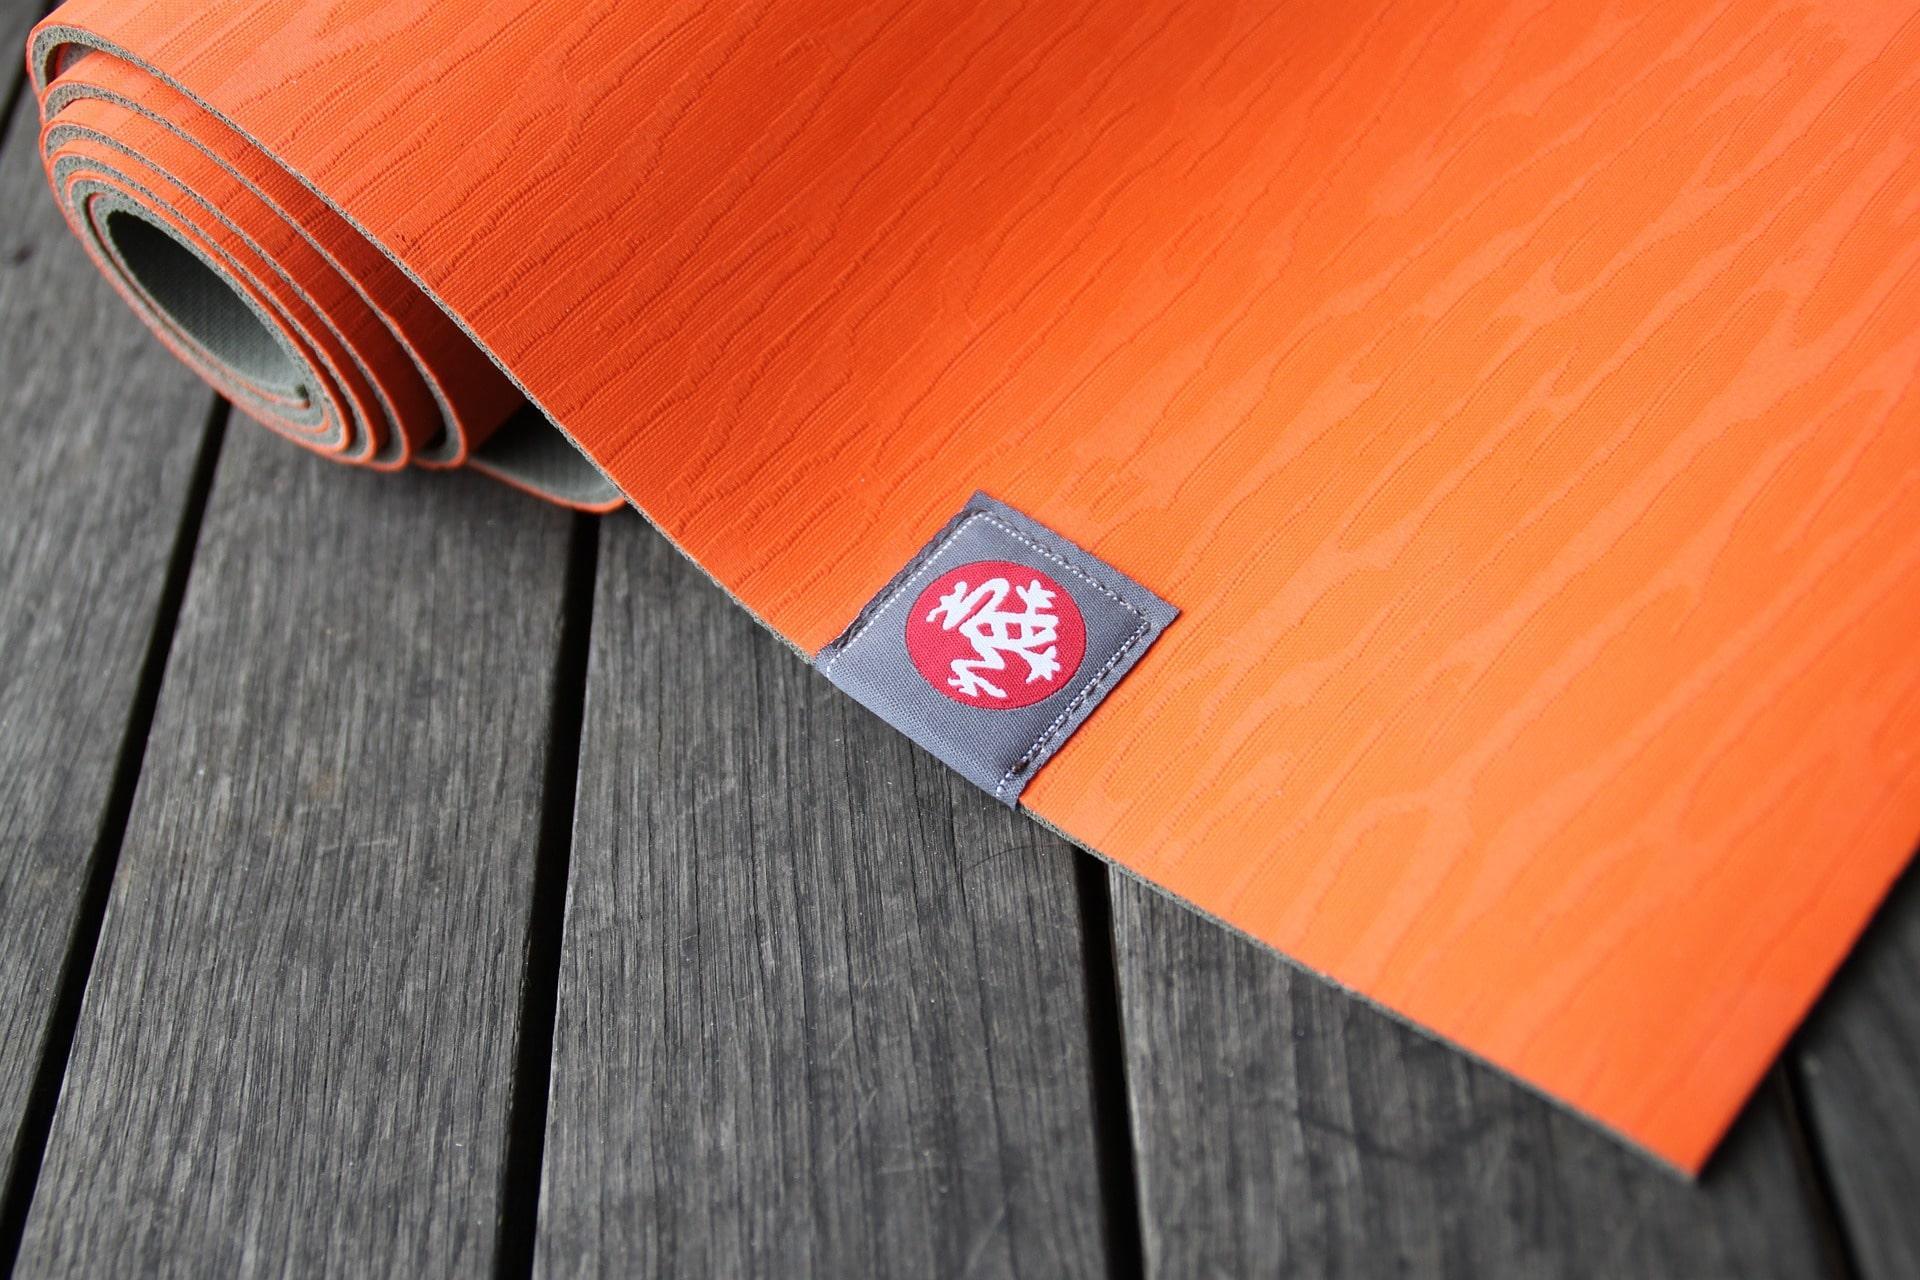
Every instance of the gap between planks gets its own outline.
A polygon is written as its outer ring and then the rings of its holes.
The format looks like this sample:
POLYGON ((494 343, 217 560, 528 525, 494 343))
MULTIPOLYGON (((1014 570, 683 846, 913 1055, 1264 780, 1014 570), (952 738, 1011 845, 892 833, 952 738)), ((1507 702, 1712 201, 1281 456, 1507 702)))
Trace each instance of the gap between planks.
POLYGON ((36 1068, 0 1209, 0 1276, 12 1275, 37 1183, 113 881, 180 612, 230 412, 228 404, 216 398, 205 421, 182 515, 170 553, 161 595, 115 765, 98 840, 89 858, 80 905, 66 956, 62 963, 42 1054, 36 1068))

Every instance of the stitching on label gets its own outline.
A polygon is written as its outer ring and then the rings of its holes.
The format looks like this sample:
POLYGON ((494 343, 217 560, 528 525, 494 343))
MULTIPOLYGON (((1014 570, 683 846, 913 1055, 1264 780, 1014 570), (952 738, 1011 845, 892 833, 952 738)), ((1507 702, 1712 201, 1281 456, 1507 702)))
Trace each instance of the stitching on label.
POLYGON ((820 668, 823 675, 830 675, 833 668, 838 662, 880 618, 886 614, 905 591, 920 580, 938 557, 964 529, 976 520, 990 517, 986 512, 974 512, 969 514, 953 526, 944 537, 924 551, 917 565, 911 574, 899 582, 857 628, 842 642, 836 642, 835 652, 820 668))
POLYGON ((1115 652, 1087 685, 1080 690, 999 781, 992 793, 996 799, 1000 798, 1008 784, 1034 761, 1048 741, 1062 731, 1066 723, 1080 706, 1088 700, 1117 665, 1144 637, 1149 629, 1148 620, 1137 610, 1132 610, 1140 620, 1137 628, 1115 652))
POLYGON ((1077 711, 1100 689, 1114 669, 1135 649, 1151 630, 1151 621, 1142 611, 1085 570, 988 511, 972 511, 953 525, 939 540, 924 551, 910 573, 902 577, 861 623, 841 642, 820 669, 828 676, 840 659, 913 588, 928 575, 943 552, 971 524, 982 519, 1038 555, 1058 565, 1108 598, 1136 619, 1137 626, 1085 685, 1077 692, 1001 778, 991 794, 1000 800, 1010 782, 1028 769, 1062 732, 1077 711))
POLYGON ((1064 568, 1112 600, 1137 620, 1136 628, 1092 677, 1020 756, 995 787, 992 794, 998 800, 1010 782, 1030 765, 1049 741, 1059 733, 1077 709, 1089 699, 1123 658, 1137 645, 1150 629, 1150 622, 1144 613, 1077 565, 1070 562, 989 513, 979 513, 995 526, 1032 550, 1064 568))

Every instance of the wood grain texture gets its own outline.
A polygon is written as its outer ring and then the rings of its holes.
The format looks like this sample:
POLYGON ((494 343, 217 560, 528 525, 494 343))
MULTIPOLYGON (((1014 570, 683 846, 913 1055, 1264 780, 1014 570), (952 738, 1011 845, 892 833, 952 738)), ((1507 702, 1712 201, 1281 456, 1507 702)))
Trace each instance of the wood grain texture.
POLYGON ((1920 1112, 1920 930, 1920 875, 1907 873, 1797 1041, 1794 1060, 1811 1117, 1814 1143, 1834 1189, 1837 1209, 1863 1280, 1895 1280, 1920 1275, 1920 1112))
POLYGON ((471 479, 386 482, 346 476, 262 433, 234 432, 220 462, 20 1263, 20 1276, 323 1274, 474 1276, 493 1255, 563 581, 568 516, 471 479))
MULTIPOLYGON (((182 86, 250 138, 225 158, 255 176, 284 164, 394 254, 662 527, 777 631, 816 652, 976 489, 1030 513, 1182 609, 1181 619, 1022 795, 1031 811, 1199 907, 1490 1060, 1685 1167, 1698 1168, 1907 859, 1920 824, 1920 677, 1910 627, 1920 589, 1920 434, 1920 23, 1900 0, 1388 1, 1291 5, 1152 0, 607 5, 576 0, 343 7, 328 0, 68 0, 40 47, 53 107, 106 62, 55 56, 87 32, 141 60, 139 106, 165 116, 182 86)), ((181 137, 127 125, 151 167, 197 183, 181 137)), ((55 129, 54 168, 103 163, 107 142, 55 129)))
MULTIPOLYGON (((0 0, 0 49, 11 51, 22 49, 31 26, 51 7, 42 0, 0 0)), ((13 92, 24 86, 25 70, 16 60, 14 65, 0 67, 0 104, 11 102, 13 92)), ((23 145, 32 146, 30 137, 23 145)))
POLYGON ((1087 1275, 1104 1271, 1073 855, 1064 843, 986 799, 811 673, 648 529, 627 520, 604 529, 555 1041, 537 1272, 544 1275, 1087 1275))
MULTIPOLYGON (((0 700, 0 920, 0 1147, 0 1175, 12 1168, 31 1079, 43 1050, 60 967, 70 945, 92 855, 102 836, 116 769, 212 400, 206 389, 153 343, 74 249, 47 196, 33 147, 35 112, 21 102, 0 147, 0 700)), ((0 9, 0 39, 19 16, 20 5, 0 9)))
POLYGON ((1762 1093, 1697 1186, 1620 1145, 1533 1093, 1116 873, 1114 924, 1148 1275, 1169 1277, 1274 1275, 1377 1276, 1809 1277, 1829 1273, 1776 1100, 1762 1093))

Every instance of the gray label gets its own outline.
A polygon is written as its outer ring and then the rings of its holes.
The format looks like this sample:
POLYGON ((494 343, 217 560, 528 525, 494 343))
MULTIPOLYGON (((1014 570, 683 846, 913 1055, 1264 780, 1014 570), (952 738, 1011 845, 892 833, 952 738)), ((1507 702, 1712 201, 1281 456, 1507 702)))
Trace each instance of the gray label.
POLYGON ((960 773, 1011 807, 1035 772, 1091 713, 1177 615, 1177 610, 1146 589, 1040 524, 983 494, 979 494, 869 603, 843 634, 820 652, 816 662, 830 680, 960 773))

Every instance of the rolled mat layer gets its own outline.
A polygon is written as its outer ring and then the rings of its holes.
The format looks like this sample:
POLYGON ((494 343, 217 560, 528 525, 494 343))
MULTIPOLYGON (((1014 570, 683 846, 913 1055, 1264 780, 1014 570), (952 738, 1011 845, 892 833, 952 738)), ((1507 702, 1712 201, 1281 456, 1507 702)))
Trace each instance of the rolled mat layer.
POLYGON ((981 491, 1113 569, 1166 629, 1041 766, 1019 800, 1039 818, 1197 907, 1529 1082, 1685 1169, 1697 1168, 1904 864, 1920 828, 1920 542, 1915 373, 1920 357, 1920 18, 1881 0, 1197 4, 1150 0, 625 5, 72 0, 36 30, 28 51, 52 185, 94 260, 171 347, 252 416, 306 446, 373 467, 472 465, 586 508, 631 501, 766 624, 808 655, 848 653, 888 587, 981 491))

